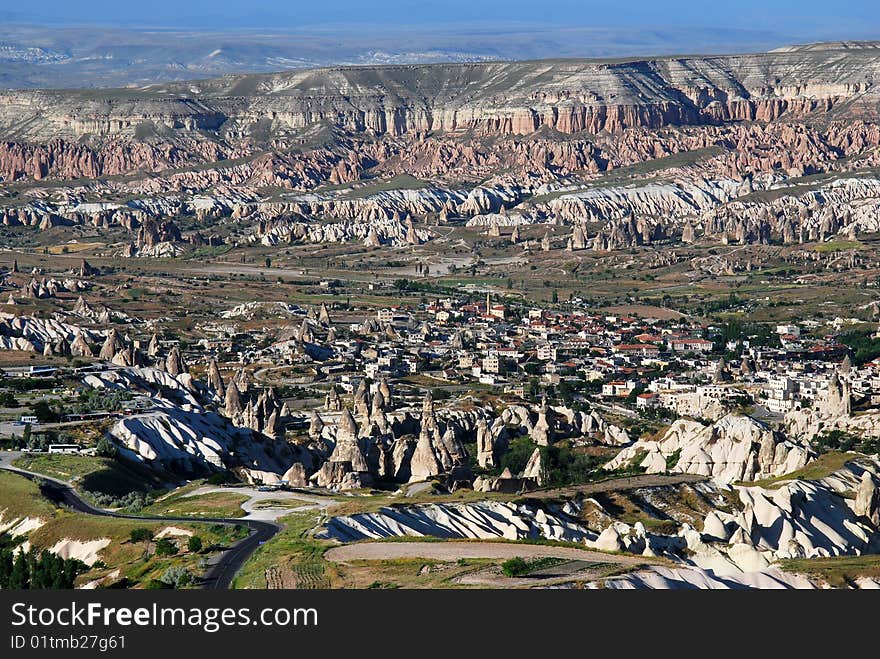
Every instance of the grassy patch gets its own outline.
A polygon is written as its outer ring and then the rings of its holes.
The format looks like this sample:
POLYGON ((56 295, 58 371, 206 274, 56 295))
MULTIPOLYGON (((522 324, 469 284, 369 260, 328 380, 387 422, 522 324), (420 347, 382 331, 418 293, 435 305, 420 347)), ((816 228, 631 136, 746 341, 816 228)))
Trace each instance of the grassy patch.
POLYGON ((742 482, 736 484, 749 487, 755 486, 769 488, 778 487, 788 481, 795 480, 818 480, 826 477, 840 469, 849 461, 853 459, 852 455, 836 451, 831 451, 820 456, 802 468, 793 472, 779 476, 756 481, 742 482))
POLYGON ((801 574, 827 582, 830 586, 838 588, 852 586, 858 577, 880 578, 880 555, 867 555, 865 556, 850 556, 814 559, 794 559, 781 561, 779 564, 784 570, 801 574))
POLYGON ((362 187, 354 188, 343 196, 350 198, 364 198, 384 191, 397 190, 416 190, 425 188, 428 184, 427 182, 406 174, 401 174, 384 181, 369 184, 362 187))
POLYGON ((64 481, 75 482, 80 490, 117 496, 121 496, 133 491, 146 492, 161 487, 162 482, 153 472, 142 466, 114 459, 91 456, 48 454, 23 455, 13 463, 17 467, 64 481))
POLYGON ((821 243, 811 246, 811 250, 822 253, 828 252, 861 249, 864 245, 858 241, 830 241, 832 242, 821 243))
POLYGON ((41 495, 38 484, 23 477, 4 471, 0 471, 0 520, 18 519, 26 517, 46 519, 54 514, 55 510, 54 506, 41 495))
POLYGON ((50 454, 25 454, 14 461, 14 466, 30 471, 42 474, 65 481, 72 481, 105 468, 110 461, 109 459, 89 456, 50 454))
POLYGON ((333 572, 328 569, 329 563, 323 558, 323 553, 332 543, 312 538, 309 534, 318 521, 314 513, 294 513, 283 518, 286 528, 259 548, 245 564, 233 582, 233 587, 237 589, 264 589, 268 587, 328 588, 333 586, 333 572))
POLYGON ((566 559, 551 557, 543 557, 531 560, 526 560, 520 557, 514 557, 503 562, 501 565, 502 572, 505 576, 512 577, 524 576, 543 569, 566 562, 566 559))
POLYGON ((189 496, 185 493, 173 495, 162 499, 143 509, 142 513, 147 515, 166 516, 220 517, 227 518, 242 517, 245 513, 240 506, 250 497, 232 492, 214 492, 201 495, 189 496))
POLYGON ((283 499, 267 499, 254 502, 254 509, 277 508, 296 508, 310 504, 311 502, 300 499, 290 498, 283 499))

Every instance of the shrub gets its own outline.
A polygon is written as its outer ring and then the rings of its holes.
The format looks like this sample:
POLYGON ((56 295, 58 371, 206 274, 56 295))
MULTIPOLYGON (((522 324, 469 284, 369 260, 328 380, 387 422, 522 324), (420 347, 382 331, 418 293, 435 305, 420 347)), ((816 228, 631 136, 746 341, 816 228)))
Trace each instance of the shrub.
POLYGON ((534 442, 528 437, 518 437, 509 442, 509 448, 504 454, 501 459, 501 469, 508 468, 514 476, 520 474, 525 468, 536 446, 534 442))
POLYGON ((180 566, 172 566, 165 571, 161 577, 160 581, 174 588, 180 588, 188 585, 193 582, 193 575, 187 570, 180 566))
POLYGON ((156 555, 161 556, 174 556, 178 551, 176 544, 167 538, 161 538, 156 544, 156 555))
POLYGON ((111 440, 106 437, 102 437, 98 442, 96 446, 96 455, 108 458, 115 458, 118 453, 118 448, 111 440))
POLYGON ((218 472, 211 475, 206 481, 208 484, 215 485, 221 485, 227 482, 227 476, 225 472, 218 472))
POLYGON ((140 527, 130 530, 130 542, 135 543, 146 542, 152 540, 153 534, 151 530, 147 528, 140 527))
POLYGON ((86 491, 86 494, 99 506, 107 508, 118 508, 127 510, 129 512, 136 512, 143 508, 148 503, 148 498, 146 494, 141 492, 130 492, 120 497, 109 494, 98 492, 86 491))
POLYGON ((192 536, 188 539, 187 546, 189 551, 196 553, 201 551, 203 547, 202 539, 198 536, 192 536))
POLYGON ((512 577, 524 575, 530 571, 530 566, 522 557, 514 557, 503 562, 501 566, 502 567, 502 571, 505 576, 512 577))

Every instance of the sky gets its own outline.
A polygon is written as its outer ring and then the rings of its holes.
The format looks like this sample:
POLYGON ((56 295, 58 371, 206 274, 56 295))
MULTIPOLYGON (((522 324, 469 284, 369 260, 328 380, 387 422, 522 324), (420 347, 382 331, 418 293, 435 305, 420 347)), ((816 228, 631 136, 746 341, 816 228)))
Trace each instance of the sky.
POLYGON ((474 26, 485 29, 495 24, 532 24, 586 27, 646 28, 655 27, 717 27, 772 31, 816 39, 880 38, 880 3, 876 0, 688 0, 628 0, 624 2, 585 0, 554 0, 550 2, 526 0, 332 0, 323 2, 312 0, 146 0, 140 3, 121 0, 43 0, 27 3, 16 0, 0 0, 0 21, 49 25, 94 24, 134 27, 225 29, 235 28, 314 29, 325 27, 341 30, 367 26, 390 32, 412 25, 474 26))

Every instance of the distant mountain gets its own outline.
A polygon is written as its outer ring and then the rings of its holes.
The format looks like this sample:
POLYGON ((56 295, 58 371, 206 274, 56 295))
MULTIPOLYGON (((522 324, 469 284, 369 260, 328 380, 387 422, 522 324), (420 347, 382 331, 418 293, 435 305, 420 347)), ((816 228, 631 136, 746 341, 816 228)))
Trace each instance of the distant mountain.
POLYGON ((222 138, 259 133, 277 137, 323 121, 344 131, 399 134, 432 131, 472 130, 500 134, 528 134, 543 128, 565 133, 616 131, 636 127, 646 128, 821 115, 876 119, 880 97, 875 82, 880 79, 880 49, 875 41, 843 45, 801 47, 780 52, 744 55, 490 62, 419 65, 345 66, 267 74, 232 75, 218 78, 158 84, 132 89, 71 90, 22 90, 0 93, 0 138, 41 142, 58 136, 67 139, 119 137, 139 139, 162 133, 162 141, 174 140, 174 134, 212 133, 222 138))
POLYGON ((637 54, 756 52, 796 40, 783 34, 729 29, 642 29, 512 26, 494 28, 451 26, 411 28, 392 33, 375 28, 344 31, 340 28, 289 30, 188 31, 108 28, 104 27, 38 27, 5 23, 0 26, 0 88, 117 87, 218 76, 234 73, 260 73, 348 64, 353 65, 491 61, 573 57, 616 57, 637 54))

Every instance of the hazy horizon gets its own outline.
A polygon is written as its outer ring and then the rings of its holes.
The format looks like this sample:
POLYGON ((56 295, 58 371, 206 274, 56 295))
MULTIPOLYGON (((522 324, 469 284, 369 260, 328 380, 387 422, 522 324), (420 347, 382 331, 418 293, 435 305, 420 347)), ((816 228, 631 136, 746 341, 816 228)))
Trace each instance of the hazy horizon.
POLYGON ((135 6, 101 0, 79 3, 49 0, 39 4, 0 10, 0 88, 21 88, 74 86, 93 87, 129 86, 240 73, 257 73, 328 66, 605 57, 609 58, 678 55, 705 55, 764 51, 788 45, 820 41, 880 39, 880 6, 859 2, 831 8, 820 2, 775 2, 770 6, 751 0, 733 7, 706 5, 694 13, 692 1, 671 0, 662 6, 643 0, 632 0, 623 11, 606 3, 560 0, 535 20, 532 5, 519 0, 422 2, 417 5, 397 0, 366 4, 346 0, 318 6, 267 0, 253 0, 249 3, 159 0, 135 6))

